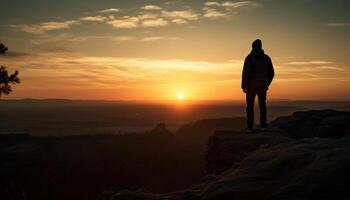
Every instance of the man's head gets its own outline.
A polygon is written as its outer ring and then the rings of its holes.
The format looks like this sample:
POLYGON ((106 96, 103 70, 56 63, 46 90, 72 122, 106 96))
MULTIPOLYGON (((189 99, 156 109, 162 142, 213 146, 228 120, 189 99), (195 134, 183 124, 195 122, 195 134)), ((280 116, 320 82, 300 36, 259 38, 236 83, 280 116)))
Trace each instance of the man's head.
POLYGON ((252 44, 252 48, 255 49, 262 49, 262 41, 260 39, 256 39, 252 44))

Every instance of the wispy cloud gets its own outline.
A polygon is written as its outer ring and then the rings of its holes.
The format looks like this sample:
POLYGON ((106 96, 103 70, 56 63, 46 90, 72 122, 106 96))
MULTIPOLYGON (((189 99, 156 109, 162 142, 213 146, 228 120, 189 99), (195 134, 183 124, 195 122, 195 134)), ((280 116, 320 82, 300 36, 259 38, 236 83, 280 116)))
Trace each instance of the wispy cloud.
MULTIPOLYGON (((92 57, 86 56, 72 52, 60 51, 54 52, 49 52, 24 55, 15 59, 11 57, 5 57, 1 61, 10 66, 17 68, 23 72, 22 80, 26 82, 26 87, 35 88, 58 89, 65 85, 70 84, 69 89, 81 89, 129 87, 141 87, 147 84, 157 84, 158 86, 164 84, 169 84, 169 81, 175 81, 179 74, 187 77, 187 72, 194 76, 199 76, 206 72, 208 75, 221 74, 223 70, 230 70, 241 65, 241 61, 224 63, 214 63, 203 61, 191 61, 167 59, 167 60, 136 58, 100 57, 92 57), (46 84, 42 84, 43 80, 46 84)), ((162 37, 156 40, 165 39, 162 37)))
POLYGON ((333 62, 327 61, 291 61, 293 62, 284 63, 287 65, 324 65, 333 64, 333 62))
POLYGON ((326 80, 350 80, 350 77, 346 68, 342 67, 316 65, 297 66, 299 67, 297 67, 285 65, 286 66, 280 65, 276 65, 278 72, 277 82, 311 81, 326 80))
POLYGON ((119 43, 122 42, 134 41, 141 42, 152 42, 162 40, 181 40, 181 38, 179 37, 161 36, 153 36, 143 37, 127 36, 116 36, 118 37, 114 37, 111 39, 119 43))
POLYGON ((349 27, 350 25, 350 23, 328 23, 324 25, 327 25, 325 26, 334 27, 349 27))
POLYGON ((94 39, 95 40, 102 39, 106 39, 114 41, 118 43, 134 41, 137 42, 150 42, 162 40, 181 40, 181 38, 180 37, 170 36, 156 36, 140 37, 128 35, 114 36, 92 36, 74 35, 67 33, 61 33, 59 34, 51 35, 46 34, 40 35, 39 36, 29 41, 33 44, 40 45, 48 43, 63 42, 83 42, 94 39))
POLYGON ((235 2, 231 1, 219 2, 215 1, 212 1, 204 3, 204 7, 202 8, 204 12, 203 16, 204 18, 215 19, 222 18, 226 18, 231 14, 233 10, 243 7, 253 7, 260 6, 260 4, 256 2, 250 1, 239 1, 235 2))
POLYGON ((10 27, 22 32, 25 32, 35 34, 41 34, 45 33, 49 31, 64 29, 67 29, 75 25, 79 24, 79 21, 75 20, 67 20, 69 21, 57 22, 45 22, 37 24, 26 24, 14 25, 10 25, 10 27))
POLYGON ((194 20, 198 20, 200 15, 191 10, 178 10, 176 11, 162 11, 163 16, 167 18, 173 19, 177 19, 194 20))
POLYGON ((341 71, 345 71, 345 69, 340 67, 330 66, 320 66, 316 68, 324 70, 341 71))
POLYGON ((159 15, 157 14, 141 14, 137 16, 140 20, 150 19, 154 19, 159 17, 159 15))
MULTIPOLYGON (((130 98, 130 94, 140 94, 141 99, 152 94, 144 88, 154 88, 159 93, 169 94, 174 89, 180 89, 183 84, 188 88, 196 89, 208 92, 209 88, 217 88, 227 87, 228 90, 232 89, 232 85, 237 85, 237 91, 241 78, 242 60, 234 60, 223 62, 196 61, 176 59, 155 59, 124 57, 98 57, 86 56, 77 53, 64 51, 55 51, 53 52, 47 52, 24 54, 14 57, 10 55, 6 55, 0 59, 2 64, 10 66, 11 68, 20 70, 22 74, 21 79, 26 83, 22 87, 28 91, 27 95, 22 95, 27 97, 31 95, 33 90, 60 90, 68 92, 75 91, 105 91, 106 89, 115 90, 119 88, 128 88, 128 98, 130 98)), ((330 73, 328 68, 318 68, 319 66, 297 67, 275 65, 278 72, 276 79, 276 83, 281 82, 291 82, 295 83, 309 81, 323 81, 321 83, 332 81, 350 81, 349 73, 338 72, 336 73, 330 73)), ((149 39, 144 39, 150 41, 159 41, 165 38, 160 36, 149 39)), ((116 98, 120 98, 119 94, 114 94, 116 98)), ((16 95, 21 93, 17 90, 16 95)), ((129 38, 135 40, 139 39, 129 38)))
POLYGON ((129 29, 135 28, 139 27, 139 22, 140 22, 139 18, 135 17, 125 16, 124 17, 108 21, 106 23, 113 26, 114 28, 129 29))
POLYGON ((109 13, 118 12, 121 10, 117 8, 108 8, 110 9, 106 9, 98 11, 100 13, 109 13))
POLYGON ((260 6, 261 4, 256 2, 250 1, 234 1, 236 2, 230 1, 226 1, 221 3, 216 1, 212 1, 210 2, 206 2, 204 5, 208 7, 218 7, 231 8, 235 8, 246 7, 250 6, 253 7, 260 6))
POLYGON ((88 16, 80 18, 80 20, 85 21, 89 21, 102 22, 106 20, 108 18, 100 15, 96 15, 98 16, 88 16))
POLYGON ((117 42, 122 42, 135 40, 135 37, 131 36, 116 36, 118 37, 114 37, 111 39, 117 42))
POLYGON ((61 42, 82 42, 93 39, 102 39, 106 37, 100 36, 90 36, 74 35, 67 33, 62 33, 58 34, 53 34, 55 35, 49 34, 43 34, 37 35, 39 36, 29 41, 33 44, 39 45, 48 43, 61 42))
MULTIPOLYGON (((135 85, 144 85, 145 81, 151 81, 152 83, 165 84, 171 81, 176 82, 177 76, 188 73, 191 77, 191 81, 197 80, 202 83, 204 77, 212 77, 212 81, 216 82, 229 74, 232 80, 239 82, 241 73, 242 63, 241 59, 218 63, 203 61, 192 61, 168 59, 163 60, 159 59, 133 58, 103 57, 94 57, 86 56, 72 52, 57 51, 55 52, 50 52, 30 54, 25 54, 15 58, 10 56, 2 58, 2 62, 7 65, 17 68, 25 74, 26 85, 33 87, 61 87, 72 81, 77 81, 77 87, 85 88, 85 86, 96 87, 116 87, 117 82, 121 86, 126 87, 133 83, 138 83, 135 85), (49 81, 48 85, 43 86, 42 81, 43 77, 54 81, 49 81), (103 84, 96 84, 95 80, 103 81, 103 84), (87 77, 83 79, 77 77, 87 77), (194 78, 198 75, 198 79, 194 78), (73 79, 69 77, 76 77, 73 79)), ((315 67, 296 68, 294 67, 282 67, 278 66, 279 76, 277 77, 278 81, 310 81, 324 79, 339 79, 340 74, 331 74, 324 70, 339 69, 319 66, 315 67)), ((179 38, 173 37, 150 37, 141 39, 145 42, 149 42, 170 39, 176 40, 179 38)), ((128 36, 118 38, 122 40, 136 39, 134 37, 128 36)), ((349 80, 350 78, 348 74, 343 74, 341 79, 349 80)))
POLYGON ((221 4, 221 6, 228 8, 237 8, 251 6, 259 6, 260 4, 256 2, 250 1, 237 1, 239 2, 226 1, 221 4))
POLYGON ((221 3, 217 2, 207 2, 206 1, 205 6, 221 6, 221 3))
POLYGON ((208 8, 204 8, 205 12, 205 15, 204 13, 203 17, 208 18, 214 19, 218 18, 222 18, 227 16, 227 14, 223 12, 219 11, 215 10, 217 9, 208 8))
MULTIPOLYGON (((249 1, 239 1, 237 2, 227 1, 220 3, 215 1, 205 2, 201 11, 196 10, 188 6, 183 10, 165 10, 161 7, 157 5, 146 5, 140 8, 144 10, 130 16, 117 17, 110 13, 119 12, 120 8, 110 8, 97 11, 100 15, 84 16, 70 20, 59 22, 46 22, 35 24, 20 24, 10 25, 8 26, 14 30, 34 34, 44 34, 50 31, 68 29, 75 25, 82 24, 85 22, 95 22, 104 23, 110 25, 114 28, 125 29, 130 29, 142 27, 147 28, 152 27, 154 28, 167 26, 171 24, 175 24, 180 25, 204 19, 216 19, 228 17, 231 11, 230 8, 237 8, 247 6, 252 6, 259 5, 255 2, 249 1)), ((336 26, 341 24, 328 24, 331 26, 336 26)))
POLYGON ((144 27, 160 27, 169 25, 168 21, 165 20, 161 18, 157 18, 159 19, 150 19, 142 21, 142 24, 140 24, 144 27))
POLYGON ((176 24, 181 24, 179 25, 184 24, 188 23, 188 21, 184 19, 173 19, 172 22, 176 24))
POLYGON ((146 10, 161 10, 163 9, 159 6, 155 5, 148 5, 141 7, 141 9, 146 10))
POLYGON ((179 40, 182 38, 176 37, 168 37, 158 36, 155 36, 151 37, 146 37, 140 40, 140 41, 145 42, 149 42, 161 40, 179 40))

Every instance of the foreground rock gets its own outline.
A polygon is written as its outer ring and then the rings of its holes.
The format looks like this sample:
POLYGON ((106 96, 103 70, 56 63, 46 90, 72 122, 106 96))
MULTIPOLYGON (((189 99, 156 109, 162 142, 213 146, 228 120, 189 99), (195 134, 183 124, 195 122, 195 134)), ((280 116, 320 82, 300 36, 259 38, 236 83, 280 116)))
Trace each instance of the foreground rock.
MULTIPOLYGON (((350 196, 350 192, 347 187, 350 182, 350 173, 348 169, 350 166, 350 137, 339 139, 319 139, 315 138, 296 140, 289 140, 283 136, 273 135, 267 132, 245 137, 238 134, 233 134, 219 137, 219 146, 227 146, 230 140, 251 141, 256 144, 248 147, 243 141, 243 145, 236 144, 246 150, 246 155, 241 152, 231 154, 225 151, 224 152, 233 158, 231 167, 226 171, 216 180, 203 190, 201 195, 202 199, 225 199, 228 197, 242 199, 334 199, 335 195, 339 199, 348 199, 350 196), (236 157, 240 157, 239 161, 235 162, 236 157), (255 141, 252 137, 256 137, 255 141)), ((210 150, 212 151, 210 156, 214 157, 216 153, 223 155, 222 151, 210 150)), ((217 165, 216 161, 210 160, 207 162, 212 166, 217 165)))
POLYGON ((300 138, 320 137, 335 138, 339 138, 350 135, 350 114, 349 112, 330 110, 311 110, 313 111, 297 112, 293 113, 293 115, 285 117, 281 117, 271 122, 271 126, 277 127, 285 131, 289 135, 293 137, 300 138))
MULTIPOLYGON (((295 112, 292 116, 280 118, 272 122, 273 127, 265 131, 258 131, 253 134, 249 134, 237 131, 218 131, 209 138, 207 150, 207 172, 214 175, 209 175, 196 185, 186 190, 164 195, 153 195, 142 193, 142 198, 153 200, 165 199, 194 200, 200 199, 209 200, 232 199, 257 200, 297 200, 320 199, 324 200, 343 199, 350 199, 350 191, 347 187, 350 183, 350 140, 348 136, 349 113, 329 110, 323 111, 295 112)), ((140 199, 140 193, 129 192, 121 198, 113 195, 112 200, 127 199, 140 199)))
POLYGON ((280 131, 270 130, 266 132, 259 132, 259 134, 247 134, 237 131, 218 131, 209 139, 207 149, 206 163, 207 173, 212 174, 219 174, 228 169, 235 163, 237 163, 241 161, 250 153, 264 147, 269 147, 273 145, 280 145, 284 143, 292 140, 292 139, 282 135, 280 131))

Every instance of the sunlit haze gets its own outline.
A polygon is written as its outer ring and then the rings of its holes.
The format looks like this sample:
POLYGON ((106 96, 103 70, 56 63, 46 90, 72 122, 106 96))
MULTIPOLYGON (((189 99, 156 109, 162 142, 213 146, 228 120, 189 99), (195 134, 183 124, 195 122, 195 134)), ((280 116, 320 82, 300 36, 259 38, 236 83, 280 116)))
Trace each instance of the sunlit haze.
POLYGON ((10 99, 35 98, 96 99, 116 100, 179 101, 202 100, 244 100, 244 95, 240 88, 243 61, 251 49, 251 42, 258 37, 263 41, 263 49, 272 58, 276 73, 275 79, 269 91, 269 99, 325 99, 344 100, 350 97, 350 67, 349 54, 350 38, 350 0, 310 0, 290 1, 272 0, 238 1, 218 1, 152 0, 148 1, 112 0, 95 1, 97 0, 52 0, 38 1, 1 0, 0 40, 9 47, 8 53, 0 58, 0 64, 8 67, 10 71, 19 70, 22 83, 14 87, 14 92, 4 98, 10 99))

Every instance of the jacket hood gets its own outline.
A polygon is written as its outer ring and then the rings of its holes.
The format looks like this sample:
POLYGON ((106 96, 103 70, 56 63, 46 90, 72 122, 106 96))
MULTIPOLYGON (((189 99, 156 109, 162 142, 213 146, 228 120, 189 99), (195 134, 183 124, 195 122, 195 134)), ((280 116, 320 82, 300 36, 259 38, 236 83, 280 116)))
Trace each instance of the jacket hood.
POLYGON ((260 58, 264 57, 265 54, 263 49, 252 49, 251 53, 249 54, 256 58, 260 58))

